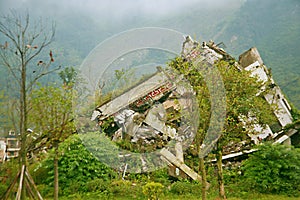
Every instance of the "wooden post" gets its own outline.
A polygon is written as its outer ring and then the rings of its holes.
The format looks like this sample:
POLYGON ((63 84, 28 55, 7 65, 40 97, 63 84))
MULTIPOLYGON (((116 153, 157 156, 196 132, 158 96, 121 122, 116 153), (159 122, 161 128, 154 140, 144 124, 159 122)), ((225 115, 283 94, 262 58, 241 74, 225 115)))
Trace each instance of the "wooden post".
POLYGON ((4 196, 3 200, 7 200, 9 198, 9 194, 10 194, 12 189, 16 183, 19 177, 21 172, 19 171, 17 175, 16 174, 15 178, 12 183, 6 191, 5 195, 4 196))
POLYGON ((25 168, 25 165, 22 165, 20 176, 19 186, 18 189, 17 193, 16 200, 20 200, 21 195, 22 191, 23 183, 25 168))
POLYGON ((127 163, 126 163, 123 173, 122 180, 124 180, 124 176, 125 177, 128 165, 127 163))
POLYGON ((25 172, 26 176, 31 184, 34 188, 34 189, 37 194, 39 200, 43 200, 43 199, 37 188, 37 187, 34 182, 34 181, 27 170, 27 168, 25 172))
POLYGON ((29 196, 33 199, 35 199, 35 196, 31 188, 27 179, 24 180, 24 182, 26 187, 27 193, 28 191, 28 196, 29 196))

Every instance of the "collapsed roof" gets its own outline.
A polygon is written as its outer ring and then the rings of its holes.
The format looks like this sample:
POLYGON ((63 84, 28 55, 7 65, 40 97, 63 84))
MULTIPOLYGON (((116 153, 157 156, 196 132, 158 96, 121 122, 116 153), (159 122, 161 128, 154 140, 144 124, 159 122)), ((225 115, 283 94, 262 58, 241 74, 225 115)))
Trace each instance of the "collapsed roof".
MULTIPOLYGON (((181 144, 181 148, 186 148, 193 139, 193 133, 197 127, 187 123, 183 123, 182 119, 176 115, 183 112, 188 113, 195 109, 195 104, 192 97, 194 93, 192 89, 181 83, 183 78, 169 69, 164 69, 158 68, 158 71, 145 81, 134 87, 108 102, 96 108, 93 113, 91 120, 97 120, 100 127, 108 118, 113 119, 111 126, 115 127, 110 135, 112 140, 126 139, 133 143, 138 143, 144 147, 150 146, 162 149, 162 155, 169 156, 165 159, 170 163, 179 167, 174 163, 183 163, 182 155, 178 154, 174 158, 166 151, 166 148, 172 151, 168 145, 170 140, 174 141, 181 144)), ((249 135, 256 145, 262 140, 270 137, 276 143, 280 143, 287 142, 291 136, 298 132, 294 128, 285 133, 283 129, 286 125, 292 123, 291 107, 279 87, 274 81, 263 61, 259 54, 257 49, 254 47, 240 55, 239 60, 236 64, 237 70, 246 70, 251 72, 251 76, 255 76, 262 81, 261 91, 265 91, 267 82, 271 82, 273 86, 271 90, 264 94, 265 102, 276 106, 274 113, 278 120, 280 127, 279 131, 274 131, 269 126, 263 127, 258 124, 254 124, 254 130, 259 134, 249 135)), ((207 63, 212 64, 221 59, 234 59, 216 44, 211 41, 207 43, 203 42, 201 45, 197 42, 192 40, 188 35, 183 43, 181 55, 185 60, 190 61, 199 57, 203 57, 207 63)), ((251 150, 243 151, 242 147, 239 147, 234 150, 229 150, 223 159, 228 159, 237 156, 255 151, 251 150)), ((192 175, 196 179, 200 178, 196 175, 192 175)), ((190 115, 189 118, 194 117, 197 115, 190 115)), ((254 119, 248 118, 250 121, 254 119)), ((190 173, 190 169, 189 171, 184 173, 190 173)))

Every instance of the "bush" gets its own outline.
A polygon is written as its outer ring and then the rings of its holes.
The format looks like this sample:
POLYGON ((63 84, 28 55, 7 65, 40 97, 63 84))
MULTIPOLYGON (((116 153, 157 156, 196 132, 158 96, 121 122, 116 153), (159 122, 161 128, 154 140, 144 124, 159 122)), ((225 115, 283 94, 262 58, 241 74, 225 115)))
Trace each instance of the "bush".
POLYGON ((164 185, 165 186, 166 186, 170 185, 171 181, 170 182, 170 177, 166 168, 163 169, 154 171, 150 173, 150 180, 154 182, 158 182, 164 185))
POLYGON ((42 197, 53 197, 54 191, 53 192, 54 188, 48 185, 44 184, 39 184, 41 185, 37 185, 37 188, 40 193, 42 197))
MULTIPOLYGON (((16 159, 11 159, 10 161, 0 164, 0 198, 6 191, 13 181, 19 170, 18 160, 16 159)), ((16 188, 14 188, 15 193, 16 192, 16 188)))
POLYGON ((178 181, 178 182, 173 183, 171 186, 170 192, 177 195, 190 194, 200 195, 201 193, 201 185, 197 183, 185 182, 178 181))
MULTIPOLYGON (((47 181, 49 174, 50 169, 45 167, 39 162, 36 162, 30 165, 30 173, 32 177, 34 180, 35 184, 39 185, 46 184, 47 184, 47 181)), ((51 165, 53 162, 53 160, 51 160, 51 165)))
POLYGON ((261 146, 257 152, 250 156, 251 157, 242 164, 242 169, 244 173, 244 177, 249 187, 251 187, 256 190, 262 193, 284 194, 293 195, 298 195, 300 194, 294 191, 300 191, 300 150, 290 147, 283 145, 277 145, 267 144, 261 146))
POLYGON ((143 192, 146 197, 151 200, 154 200, 159 199, 160 195, 161 197, 163 193, 163 190, 164 186, 160 183, 150 182, 143 186, 143 192))
POLYGON ((242 174, 240 166, 231 166, 227 168, 224 168, 223 171, 223 176, 225 184, 234 184, 238 183, 241 177, 241 172, 242 174))
POLYGON ((8 187, 9 186, 3 185, 5 184, 0 184, 0 196, 1 198, 2 194, 3 196, 6 191, 8 187))
MULTIPOLYGON (((102 179, 104 181, 109 181, 117 175, 111 168, 100 162, 97 158, 86 149, 84 145, 81 141, 78 135, 73 135, 60 144, 59 150, 61 155, 59 157, 59 182, 60 190, 63 195, 67 195, 72 194, 78 192, 86 192, 94 187, 95 187, 96 182, 100 183, 98 179, 102 179), (91 182, 96 179, 95 183, 91 182)), ((35 179, 44 179, 37 182, 53 187, 54 173, 53 161, 53 157, 49 153, 49 157, 42 161, 41 165, 36 171, 35 179), (47 172, 47 178, 45 177, 47 172)))
POLYGON ((132 185, 130 181, 116 180, 118 181, 113 181, 110 185, 110 189, 113 194, 117 195, 121 194, 125 195, 131 193, 132 191, 132 185))
POLYGON ((98 192, 103 193, 101 192, 107 193, 109 192, 109 188, 110 184, 109 182, 105 181, 102 179, 95 179, 93 180, 92 180, 86 183, 87 191, 90 192, 98 192))
POLYGON ((70 180, 72 181, 69 181, 67 186, 66 186, 62 184, 60 184, 59 189, 59 193, 61 193, 63 195, 68 195, 78 193, 86 192, 86 187, 84 183, 83 182, 79 182, 75 180, 70 180))

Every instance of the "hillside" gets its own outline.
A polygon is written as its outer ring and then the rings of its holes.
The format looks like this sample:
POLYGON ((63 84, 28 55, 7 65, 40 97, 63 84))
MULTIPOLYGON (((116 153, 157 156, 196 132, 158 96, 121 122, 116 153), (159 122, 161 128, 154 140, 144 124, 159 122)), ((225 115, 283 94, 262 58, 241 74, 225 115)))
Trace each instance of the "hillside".
POLYGON ((88 54, 91 49, 106 38, 118 33, 132 28, 150 26, 155 26, 169 28, 191 35, 198 40, 203 40, 207 41, 213 38, 217 43, 223 41, 227 47, 226 50, 236 56, 254 46, 258 48, 267 66, 272 69, 274 78, 284 91, 289 99, 296 107, 300 108, 300 59, 298 51, 300 44, 300 5, 299 1, 293 0, 266 0, 262 1, 256 0, 247 1, 233 0, 224 2, 216 1, 213 3, 198 1, 173 12, 169 12, 162 15, 152 15, 140 13, 136 15, 128 16, 123 19, 115 18, 109 24, 106 20, 100 20, 84 14, 84 13, 75 17, 61 17, 58 23, 58 35, 57 40, 68 48, 75 47, 83 59, 88 54), (70 41, 66 38, 75 38, 70 41), (81 40, 76 40, 76 38, 81 38, 81 40))
POLYGON ((224 41, 227 46, 227 50, 237 56, 237 55, 255 45, 259 50, 267 66, 272 69, 274 78, 286 94, 288 98, 292 101, 294 105, 300 108, 300 59, 299 55, 300 37, 300 2, 293 0, 283 1, 285 0, 266 0, 262 1, 256 0, 252 0, 246 2, 235 15, 235 17, 218 39, 224 41))
MULTIPOLYGON (((32 18, 43 16, 49 21, 53 20, 56 24, 56 37, 52 47, 57 65, 78 67, 93 48, 106 39, 128 29, 152 26, 168 28, 176 30, 193 37, 199 41, 207 41, 211 39, 218 43, 223 41, 226 46, 225 50, 236 57, 243 52, 253 46, 258 48, 267 66, 272 69, 274 79, 278 83, 292 103, 300 109, 300 60, 298 51, 300 44, 300 14, 299 10, 300 2, 296 0, 266 0, 262 1, 256 0, 246 0, 208 1, 204 0, 194 1, 190 0, 187 4, 174 2, 174 8, 167 2, 159 4, 155 2, 151 5, 140 2, 133 4, 128 1, 121 2, 117 1, 93 7, 92 2, 77 5, 64 1, 41 2, 33 0, 18 2, 17 0, 12 2, 1 1, 1 12, 6 13, 11 9, 21 12, 28 10, 32 18), (108 9, 115 9, 111 13, 108 9)), ((5 90, 7 73, 1 68, 0 90, 5 90)))

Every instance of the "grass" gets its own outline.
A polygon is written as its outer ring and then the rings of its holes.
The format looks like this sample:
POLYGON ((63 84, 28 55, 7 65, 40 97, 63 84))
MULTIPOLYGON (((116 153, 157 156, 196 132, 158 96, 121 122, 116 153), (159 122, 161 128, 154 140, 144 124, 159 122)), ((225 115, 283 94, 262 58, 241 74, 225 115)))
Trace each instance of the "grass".
MULTIPOLYGON (((67 197, 62 197, 59 199, 63 200, 67 200, 71 199, 76 200, 93 200, 104 199, 123 200, 129 200, 133 199, 148 200, 145 196, 138 194, 135 197, 134 195, 130 197, 129 196, 113 195, 104 195, 96 192, 94 193, 75 194, 67 197)), ((300 200, 300 197, 290 197, 282 195, 271 195, 255 193, 246 193, 239 197, 229 197, 226 199, 231 200, 300 200)), ((197 195, 176 195, 169 193, 168 193, 159 198, 161 199, 159 200, 186 200, 184 199, 193 200, 197 200, 201 199, 201 196, 197 195)), ((211 194, 213 195, 208 195, 208 200, 220 200, 216 194, 211 194)))

